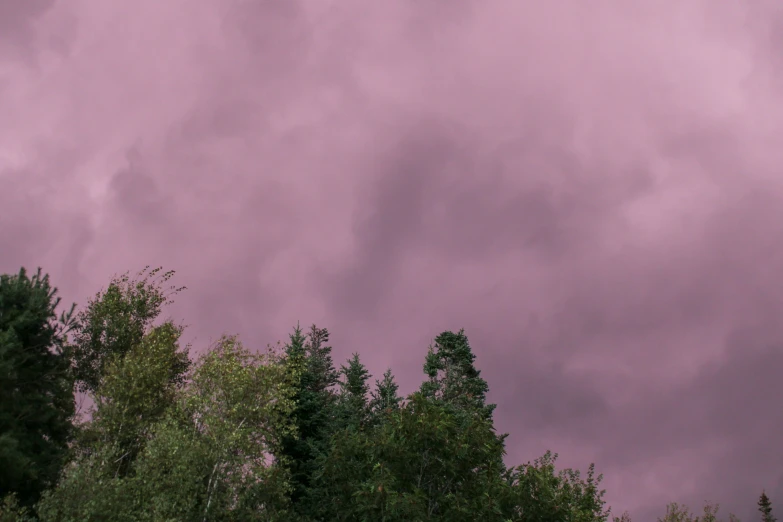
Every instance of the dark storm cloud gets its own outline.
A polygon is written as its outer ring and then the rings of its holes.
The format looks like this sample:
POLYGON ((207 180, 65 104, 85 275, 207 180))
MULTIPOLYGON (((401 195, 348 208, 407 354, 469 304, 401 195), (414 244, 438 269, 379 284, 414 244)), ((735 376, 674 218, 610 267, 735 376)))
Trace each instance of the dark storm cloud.
POLYGON ((129 4, 96 1, 0 3, 0 69, 0 268, 5 272, 42 265, 67 298, 83 302, 118 273, 152 264, 178 270, 177 283, 189 286, 169 312, 187 324, 198 350, 223 332, 238 333, 254 348, 284 338, 297 321, 330 327, 337 362, 358 350, 376 378, 390 365, 406 393, 419 386, 426 347, 441 330, 465 328, 497 408, 497 425, 508 438, 509 462, 525 462, 552 448, 564 464, 584 467, 592 460, 605 475, 609 502, 648 521, 673 499, 698 504, 708 497, 743 515, 763 487, 781 497, 779 384, 783 302, 783 189, 779 150, 783 127, 778 29, 782 19, 777 2, 598 3, 285 1, 147 0, 129 4))
POLYGON ((154 179, 146 170, 143 163, 143 159, 137 150, 131 149, 127 155, 128 166, 115 173, 110 182, 110 187, 116 207, 129 213, 128 218, 137 222, 132 225, 138 226, 139 222, 144 222, 152 225, 168 221, 172 218, 165 214, 167 208, 154 179))
POLYGON ((37 19, 52 7, 56 0, 29 0, 19 1, 11 0, 0 3, 0 52, 5 56, 21 54, 29 57, 30 49, 34 42, 34 25, 37 19))
POLYGON ((419 231, 427 208, 435 200, 427 187, 434 175, 445 170, 453 172, 461 160, 459 146, 450 135, 446 123, 428 122, 413 126, 382 158, 374 162, 381 172, 372 194, 360 208, 361 215, 356 226, 357 252, 354 265, 329 282, 326 288, 327 301, 333 306, 358 319, 374 319, 380 302, 386 299, 391 286, 399 278, 395 271, 408 250, 419 242, 426 242, 419 231))

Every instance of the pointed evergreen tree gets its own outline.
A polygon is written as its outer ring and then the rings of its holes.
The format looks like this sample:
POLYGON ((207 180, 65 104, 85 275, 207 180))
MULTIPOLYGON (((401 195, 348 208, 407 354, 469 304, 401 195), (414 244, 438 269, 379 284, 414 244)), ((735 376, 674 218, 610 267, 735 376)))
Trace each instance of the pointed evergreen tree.
POLYGON ((480 371, 474 367, 475 358, 464 331, 460 329, 459 333, 445 332, 436 337, 434 346, 430 346, 424 366, 424 371, 429 379, 421 385, 421 391, 423 396, 441 401, 463 412, 475 412, 485 419, 491 420, 495 404, 486 404, 487 383, 480 375, 480 371))
MULTIPOLYGON (((492 415, 496 405, 486 403, 487 383, 480 375, 480 371, 474 366, 475 357, 463 329, 456 333, 446 331, 437 336, 434 344, 429 347, 423 368, 428 378, 421 386, 420 390, 423 397, 440 403, 455 414, 456 418, 462 418, 463 425, 468 426, 474 416, 493 425, 492 415)), ((502 446, 509 434, 500 434, 496 437, 502 446)), ((505 469, 501 459, 497 464, 500 469, 505 469)))
POLYGON ((758 508, 762 515, 762 522, 776 522, 776 518, 772 514, 771 501, 763 490, 758 502, 758 508))
POLYGON ((501 464, 504 448, 492 429, 491 422, 478 416, 460 416, 444 403, 425 398, 419 393, 413 393, 405 405, 395 408, 382 423, 366 431, 345 431, 334 439, 332 451, 324 461, 321 481, 329 503, 334 506, 333 515, 323 520, 362 521, 409 521, 428 520, 504 522, 512 518, 504 517, 501 511, 507 487, 503 480, 501 464))
POLYGON ((371 376, 366 368, 361 361, 358 353, 354 353, 348 361, 348 366, 342 365, 340 373, 345 379, 339 383, 343 393, 352 396, 365 397, 369 389, 367 381, 371 376))
POLYGON ((70 371, 70 363, 64 351, 64 336, 73 323, 73 309, 57 318, 55 310, 60 301, 56 289, 50 286, 48 275, 42 275, 40 269, 31 278, 23 268, 15 275, 0 275, 0 391, 0 497, 14 492, 22 505, 29 506, 36 501, 43 490, 54 483, 65 461, 72 432, 72 418, 74 411, 73 382, 70 371))
POLYGON ((297 375, 293 383, 295 391, 293 398, 296 404, 293 414, 293 419, 297 435, 284 437, 281 442, 278 459, 286 461, 291 474, 292 489, 291 498, 294 510, 303 518, 317 519, 320 511, 319 503, 312 488, 313 477, 318 468, 317 459, 327 452, 334 425, 336 395, 332 390, 338 381, 338 373, 334 367, 331 356, 331 348, 328 344, 329 336, 327 329, 312 325, 307 335, 303 334, 301 328, 297 325, 285 349, 289 371, 297 375))
POLYGON ((368 411, 367 395, 369 390, 367 380, 371 377, 365 366, 361 363, 358 353, 354 353, 348 361, 348 366, 342 365, 339 373, 343 378, 338 383, 340 391, 337 404, 338 425, 336 429, 347 426, 355 428, 362 427, 367 419, 368 411))
POLYGON ((399 408, 402 400, 398 393, 399 387, 395 381, 394 377, 390 368, 383 374, 382 380, 376 380, 375 390, 371 394, 371 399, 369 405, 370 410, 372 414, 377 416, 384 412, 390 413, 399 408))

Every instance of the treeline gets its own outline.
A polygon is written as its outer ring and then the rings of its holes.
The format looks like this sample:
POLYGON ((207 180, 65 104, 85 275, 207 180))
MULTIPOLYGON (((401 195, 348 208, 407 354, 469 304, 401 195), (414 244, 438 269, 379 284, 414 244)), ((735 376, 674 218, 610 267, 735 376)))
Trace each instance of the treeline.
MULTIPOLYGON (((592 464, 585 472, 555 468, 556 453, 512 468, 503 463, 505 434, 497 434, 493 424, 493 405, 486 402, 488 385, 474 365, 475 357, 463 331, 439 334, 424 357, 424 380, 417 392, 401 397, 391 369, 373 383, 357 353, 337 369, 333 363, 326 328, 294 329, 286 344, 247 348, 234 336, 224 336, 197 358, 180 342, 184 327, 160 317, 165 306, 182 288, 168 285, 173 273, 145 269, 134 278, 118 276, 77 314, 74 307, 56 316, 59 299, 46 274, 21 272, 0 278, 0 522, 177 521, 401 521, 630 522, 628 514, 612 517, 592 464)), ((671 503, 660 520, 668 522, 715 522, 717 507, 705 506, 703 514, 694 515, 685 507, 671 503)), ((762 522, 774 522, 769 499, 763 493, 758 503, 762 522)))

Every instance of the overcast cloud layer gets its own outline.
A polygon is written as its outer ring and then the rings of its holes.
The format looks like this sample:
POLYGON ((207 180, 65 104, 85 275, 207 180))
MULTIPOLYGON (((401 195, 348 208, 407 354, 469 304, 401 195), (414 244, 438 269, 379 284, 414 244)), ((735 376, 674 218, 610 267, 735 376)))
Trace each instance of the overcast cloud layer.
POLYGON ((237 0, 0 0, 0 272, 43 266, 66 299, 82 303, 118 273, 151 265, 177 270, 176 283, 190 286, 170 312, 190 326, 189 334, 201 349, 224 332, 237 333, 252 347, 283 339, 297 321, 330 327, 337 362, 358 350, 376 378, 390 365, 406 393, 418 385, 427 344, 440 331, 465 327, 491 389, 499 429, 508 432, 509 463, 522 463, 552 448, 564 464, 583 468, 595 460, 616 513, 628 508, 637 521, 651 520, 670 501, 716 501, 749 520, 762 487, 783 508, 783 450, 781 446, 783 378, 783 145, 783 8, 778 0, 591 1, 237 0))

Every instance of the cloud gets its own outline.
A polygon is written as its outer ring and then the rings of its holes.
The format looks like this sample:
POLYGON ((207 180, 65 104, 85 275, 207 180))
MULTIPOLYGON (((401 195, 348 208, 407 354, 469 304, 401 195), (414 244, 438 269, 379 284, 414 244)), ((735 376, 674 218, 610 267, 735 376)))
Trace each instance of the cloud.
POLYGON ((329 326, 338 361, 359 350, 376 378, 390 365, 406 393, 419 385, 426 346, 440 331, 465 327, 491 389, 499 428, 509 433, 509 461, 524 462, 552 448, 566 465, 598 464, 615 510, 630 509, 640 521, 662 513, 666 502, 715 500, 740 513, 754 506, 760 487, 781 496, 774 375, 782 370, 780 318, 783 257, 779 145, 783 124, 778 30, 783 19, 776 2, 595 3, 283 1, 209 0, 122 3, 76 0, 69 2, 11 2, 0 8, 0 158, 0 270, 44 266, 66 298, 83 302, 117 273, 158 265, 178 270, 177 283, 189 286, 170 312, 184 320, 199 349, 226 330, 259 347, 285 337, 296 321, 329 326))

